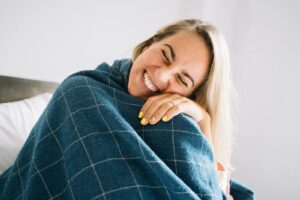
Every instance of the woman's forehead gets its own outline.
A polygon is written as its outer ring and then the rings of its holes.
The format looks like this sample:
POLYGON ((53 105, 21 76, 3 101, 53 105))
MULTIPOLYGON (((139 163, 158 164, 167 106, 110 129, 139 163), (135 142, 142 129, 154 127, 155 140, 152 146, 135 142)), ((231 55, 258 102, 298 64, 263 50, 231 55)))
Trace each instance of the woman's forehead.
POLYGON ((179 42, 185 42, 198 40, 199 41, 203 41, 203 40, 200 35, 199 35, 196 33, 192 31, 180 31, 178 32, 177 32, 173 34, 162 39, 161 41, 179 42))
POLYGON ((210 53, 203 39, 197 34, 193 32, 187 31, 180 31, 180 32, 165 38, 159 42, 159 46, 163 46, 169 45, 173 48, 175 55, 177 52, 178 56, 184 55, 183 56, 191 55, 197 58, 206 57, 210 58, 210 53))

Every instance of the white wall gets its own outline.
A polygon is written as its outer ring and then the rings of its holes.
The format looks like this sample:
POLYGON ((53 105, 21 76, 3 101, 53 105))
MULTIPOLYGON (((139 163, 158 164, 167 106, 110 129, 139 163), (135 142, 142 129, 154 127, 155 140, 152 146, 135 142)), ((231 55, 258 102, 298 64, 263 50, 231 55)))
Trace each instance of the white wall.
POLYGON ((295 0, 280 1, 276 0, 268 0, 262 1, 258 0, 246 1, 231 0, 227 1, 207 0, 204 4, 204 18, 210 21, 223 31, 228 41, 231 50, 233 73, 235 84, 240 96, 240 104, 239 127, 234 159, 237 171, 233 173, 236 178, 252 187, 256 193, 257 199, 268 200, 286 199, 293 200, 300 199, 299 187, 300 174, 299 170, 300 162, 299 156, 300 148, 300 129, 299 122, 300 108, 299 104, 300 100, 300 64, 299 60, 300 44, 300 28, 299 24, 300 14, 300 2, 295 0))
POLYGON ((68 75, 74 72, 85 69, 93 69, 99 64, 104 61, 110 62, 116 58, 129 57, 131 54, 131 50, 134 45, 152 35, 157 28, 183 16, 185 12, 180 8, 184 1, 176 0, 169 0, 161 1, 157 0, 147 1, 132 0, 124 1, 110 0, 112 1, 90 0, 66 0, 62 1, 58 0, 45 1, 41 0, 0 0, 0 74, 53 81, 61 81, 68 75))
POLYGON ((203 0, 127 1, 101 1, 97 0, 81 1, 60 1, 56 0, 48 1, 30 0, 24 1, 18 0, 0 0, 0 74, 54 81, 60 81, 69 74, 79 70, 94 68, 103 61, 111 61, 116 58, 131 56, 131 48, 138 42, 151 35, 156 29, 162 25, 183 17, 201 17, 217 26, 224 34, 231 50, 234 81, 240 96, 240 104, 239 127, 236 139, 237 144, 235 149, 234 162, 237 169, 232 176, 254 189, 258 199, 300 199, 299 186, 300 174, 298 170, 300 163, 298 153, 300 149, 298 144, 300 140, 299 115, 300 111, 299 76, 300 72, 298 59, 300 42, 299 40, 299 2, 290 0, 283 1, 271 0, 261 1, 257 0, 247 1, 229 0, 225 1, 217 0, 203 0))

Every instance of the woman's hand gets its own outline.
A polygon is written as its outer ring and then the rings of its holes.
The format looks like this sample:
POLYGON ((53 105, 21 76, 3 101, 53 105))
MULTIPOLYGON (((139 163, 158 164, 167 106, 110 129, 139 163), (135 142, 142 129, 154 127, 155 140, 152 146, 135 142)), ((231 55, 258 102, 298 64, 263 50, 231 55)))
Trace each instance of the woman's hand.
POLYGON ((173 118, 175 116, 181 113, 184 113, 192 117, 198 124, 206 137, 211 140, 210 120, 210 116, 207 111, 191 99, 175 94, 166 93, 159 95, 153 96, 148 98, 146 102, 143 106, 139 114, 139 118, 142 118, 141 123, 142 125, 146 125, 149 123, 153 125, 157 123, 158 121, 162 120, 166 122, 173 118))

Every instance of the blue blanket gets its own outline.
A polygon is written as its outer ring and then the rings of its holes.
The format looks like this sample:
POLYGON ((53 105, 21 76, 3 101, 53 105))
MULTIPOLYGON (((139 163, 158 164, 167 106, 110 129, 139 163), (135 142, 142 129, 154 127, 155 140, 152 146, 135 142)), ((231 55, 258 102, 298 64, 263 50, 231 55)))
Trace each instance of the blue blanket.
POLYGON ((195 122, 189 117, 183 114, 177 116, 168 122, 160 122, 155 125, 142 126, 137 116, 144 102, 128 94, 127 87, 129 70, 132 64, 130 59, 122 59, 114 62, 113 66, 103 63, 95 70, 78 72, 66 78, 56 91, 47 107, 31 132, 16 161, 0 178, 0 199, 101 199, 105 200, 126 199, 215 199, 225 199, 224 195, 218 187, 212 153, 209 145, 195 122))

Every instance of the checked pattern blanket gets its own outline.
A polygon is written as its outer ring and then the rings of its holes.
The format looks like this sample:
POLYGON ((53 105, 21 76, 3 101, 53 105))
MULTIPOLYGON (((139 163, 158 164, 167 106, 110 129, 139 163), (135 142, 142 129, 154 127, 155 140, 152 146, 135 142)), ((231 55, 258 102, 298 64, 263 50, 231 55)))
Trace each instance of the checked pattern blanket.
POLYGON ((112 66, 105 63, 99 65, 97 69, 78 72, 66 78, 56 91, 37 123, 36 123, 15 162, 7 171, 0 176, 0 199, 99 199, 103 200, 128 199, 139 199, 143 200, 156 199, 212 199, 216 200, 226 198, 218 187, 212 153, 209 145, 195 122, 190 117, 183 114, 178 115, 168 122, 160 122, 155 125, 142 126, 137 116, 142 106, 144 101, 129 95, 127 90, 128 76, 132 63, 129 59, 116 60, 112 66))

